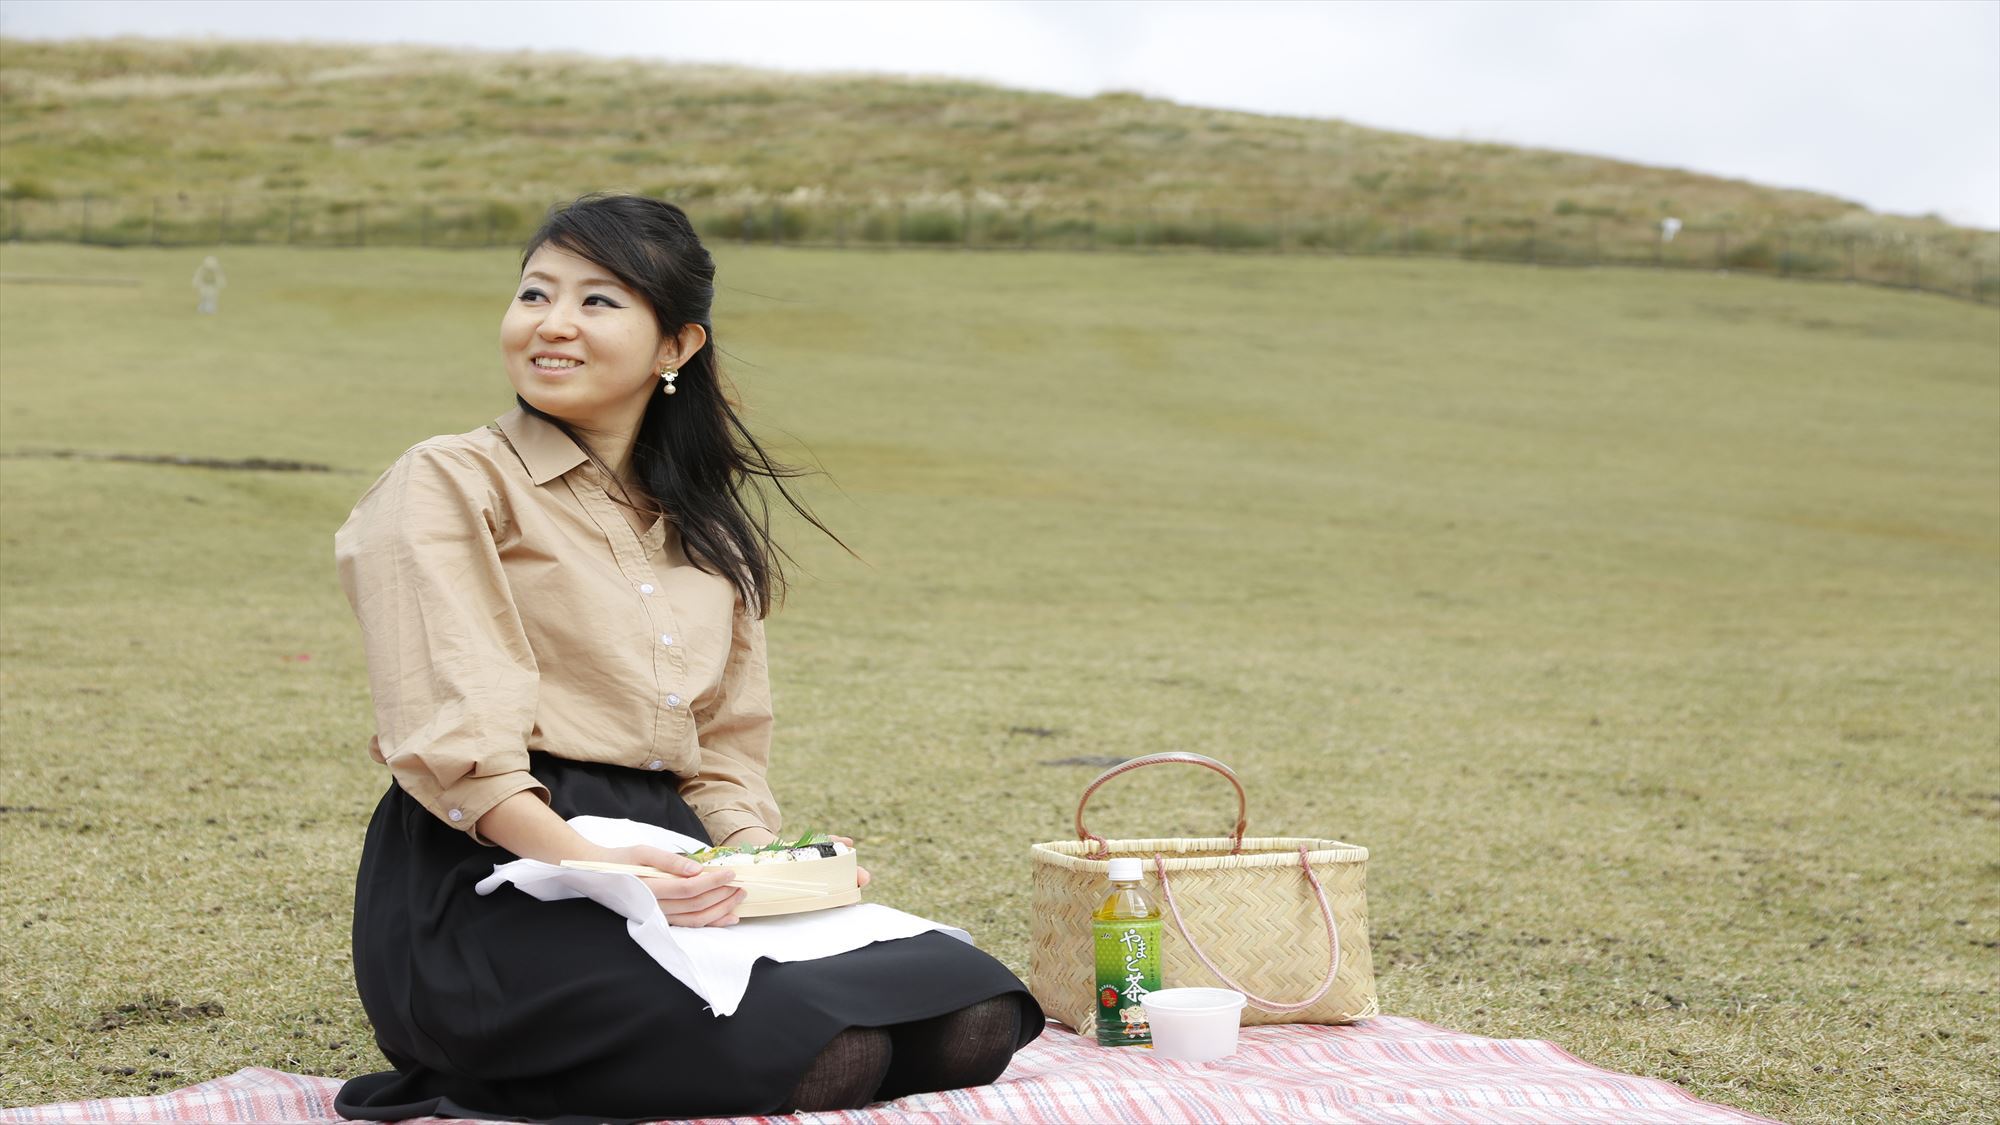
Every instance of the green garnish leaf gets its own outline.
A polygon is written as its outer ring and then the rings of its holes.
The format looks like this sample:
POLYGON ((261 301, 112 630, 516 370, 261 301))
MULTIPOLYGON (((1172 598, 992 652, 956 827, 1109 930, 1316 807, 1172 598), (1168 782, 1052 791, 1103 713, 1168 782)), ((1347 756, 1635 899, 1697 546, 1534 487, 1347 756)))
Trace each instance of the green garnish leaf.
POLYGON ((731 855, 786 851, 811 847, 817 844, 832 842, 830 837, 820 830, 814 829, 806 832, 793 841, 776 840, 767 844, 743 847, 731 846, 715 846, 688 853, 689 857, 700 863, 707 863, 731 855))

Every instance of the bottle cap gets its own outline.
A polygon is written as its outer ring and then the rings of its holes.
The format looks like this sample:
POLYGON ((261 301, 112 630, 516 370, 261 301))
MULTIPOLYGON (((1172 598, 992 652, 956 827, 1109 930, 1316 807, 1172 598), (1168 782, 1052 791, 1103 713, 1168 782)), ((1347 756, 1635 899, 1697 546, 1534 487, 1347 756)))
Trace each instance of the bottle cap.
POLYGON ((1114 882, 1128 882, 1141 880, 1143 876, 1142 862, 1138 857, 1113 858, 1109 862, 1109 879, 1114 882))

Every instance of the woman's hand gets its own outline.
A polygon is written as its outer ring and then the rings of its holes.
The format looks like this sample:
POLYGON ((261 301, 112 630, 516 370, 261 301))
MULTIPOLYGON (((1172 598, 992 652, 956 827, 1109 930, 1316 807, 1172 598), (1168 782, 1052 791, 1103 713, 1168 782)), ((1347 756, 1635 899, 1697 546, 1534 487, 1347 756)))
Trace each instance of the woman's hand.
POLYGON ((735 873, 727 868, 708 868, 681 854, 654 847, 639 845, 621 848, 604 849, 602 859, 609 862, 650 866, 667 873, 657 877, 645 876, 640 879, 654 894, 668 923, 675 926, 694 927, 735 925, 739 920, 735 912, 748 892, 734 884, 735 873))

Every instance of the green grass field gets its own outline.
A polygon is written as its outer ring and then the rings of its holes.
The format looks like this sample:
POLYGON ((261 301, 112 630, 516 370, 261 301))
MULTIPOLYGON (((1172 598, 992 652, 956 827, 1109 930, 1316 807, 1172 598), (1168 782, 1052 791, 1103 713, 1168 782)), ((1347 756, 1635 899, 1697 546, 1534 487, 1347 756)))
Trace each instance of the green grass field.
MULTIPOLYGON (((860 836, 881 900, 960 923, 1025 972, 1029 842, 1060 837, 1090 769, 1047 761, 1187 749, 1232 762, 1249 788, 1253 833, 1330 835, 1371 847, 1374 942, 1384 1009, 1487 1035, 1549 1038, 1592 1061, 1791 1121, 1973 1119, 2000 1102, 2000 778, 2000 312, 1897 292, 1680 273, 1548 271, 1455 262, 722 250, 717 333, 762 430, 830 471, 806 491, 866 563, 791 529, 804 574, 769 630, 781 733, 774 781, 791 817, 860 836)), ((476 427, 509 407, 494 335, 515 271, 508 252, 228 250, 222 316, 193 316, 192 253, 37 245, 0 248, 0 273, 137 277, 138 288, 0 285, 0 581, 4 581, 0 847, 0 1104, 165 1090, 257 1064, 340 1076, 379 1066, 352 984, 346 949, 351 871, 385 772, 364 754, 371 723, 358 634, 332 575, 331 535, 373 475, 419 438, 476 427), (304 459, 335 473, 244 472, 48 457, 54 451, 304 459)), ((1095 819, 1112 834, 1215 834, 1226 828, 1227 793, 1195 770, 1155 770, 1108 792, 1095 819)))

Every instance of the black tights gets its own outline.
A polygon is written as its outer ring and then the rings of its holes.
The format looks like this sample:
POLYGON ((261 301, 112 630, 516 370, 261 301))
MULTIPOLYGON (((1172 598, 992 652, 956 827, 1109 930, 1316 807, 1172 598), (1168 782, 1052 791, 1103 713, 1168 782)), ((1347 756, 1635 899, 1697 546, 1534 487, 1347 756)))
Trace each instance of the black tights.
POLYGON ((915 1093, 986 1085, 998 1078, 1012 1057, 1019 1036, 1023 1005, 1011 994, 992 998, 938 1017, 882 1028, 849 1028, 836 1035, 810 1065, 786 1102, 786 1111, 825 1111, 862 1108, 871 1102, 915 1093))

